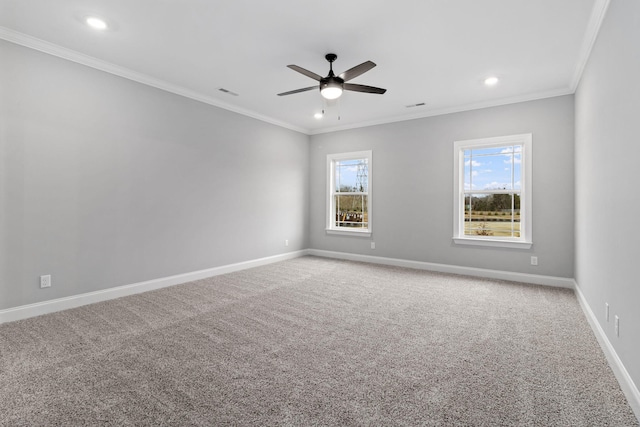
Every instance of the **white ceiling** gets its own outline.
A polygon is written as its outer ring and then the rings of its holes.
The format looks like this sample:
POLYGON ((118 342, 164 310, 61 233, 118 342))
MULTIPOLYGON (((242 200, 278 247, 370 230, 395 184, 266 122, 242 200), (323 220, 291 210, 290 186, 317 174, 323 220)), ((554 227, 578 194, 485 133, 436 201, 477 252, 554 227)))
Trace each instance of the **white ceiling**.
POLYGON ((341 0, 308 1, 304 0, 60 0, 0 0, 0 37, 21 44, 309 134, 573 93, 606 7, 607 0, 341 0), (325 105, 317 90, 281 97, 275 94, 316 84, 313 80, 286 67, 292 63, 324 76, 329 68, 324 55, 331 52, 338 54, 334 67, 337 74, 370 59, 378 66, 350 82, 387 88, 386 95, 345 92, 335 105, 325 105), (111 25, 105 33, 92 30, 82 20, 88 14, 100 15, 111 25), (491 74, 500 78, 500 84, 488 89, 482 81, 491 74), (325 106, 326 114, 320 121, 312 116, 325 106), (223 94, 219 88, 225 88, 240 95, 223 94), (425 102, 426 106, 410 108, 405 106, 425 102))

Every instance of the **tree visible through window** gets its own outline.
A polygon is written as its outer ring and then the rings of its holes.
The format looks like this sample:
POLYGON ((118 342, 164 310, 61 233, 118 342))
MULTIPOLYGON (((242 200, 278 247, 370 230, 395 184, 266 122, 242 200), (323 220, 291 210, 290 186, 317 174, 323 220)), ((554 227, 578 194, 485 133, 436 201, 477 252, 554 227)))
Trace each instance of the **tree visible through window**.
POLYGON ((329 176, 329 200, 328 229, 359 232, 370 232, 370 191, 371 151, 364 152, 347 153, 328 156, 329 176))

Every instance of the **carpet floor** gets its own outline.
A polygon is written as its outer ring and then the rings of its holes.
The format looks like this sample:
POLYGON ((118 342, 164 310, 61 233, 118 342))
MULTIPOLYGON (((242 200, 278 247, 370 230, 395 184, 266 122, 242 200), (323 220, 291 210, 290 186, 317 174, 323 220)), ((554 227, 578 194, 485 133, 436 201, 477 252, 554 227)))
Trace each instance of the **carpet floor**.
POLYGON ((305 257, 20 321, 0 325, 0 426, 178 425, 183 426, 583 426, 639 426, 571 290, 313 257, 305 257))

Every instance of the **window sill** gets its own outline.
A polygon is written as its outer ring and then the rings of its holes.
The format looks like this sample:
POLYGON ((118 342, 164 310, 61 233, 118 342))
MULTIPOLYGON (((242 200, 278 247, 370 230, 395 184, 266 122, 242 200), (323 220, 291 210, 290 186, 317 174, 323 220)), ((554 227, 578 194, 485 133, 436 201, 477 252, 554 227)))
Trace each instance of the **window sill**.
POLYGON ((521 249, 530 249, 533 244, 532 242, 520 241, 492 240, 486 239, 482 239, 462 238, 454 237, 453 240, 456 244, 477 246, 494 247, 508 248, 521 249))
POLYGON ((357 237, 371 237, 371 231, 367 230, 366 231, 352 230, 345 230, 331 229, 327 228, 326 230, 326 234, 331 235, 339 235, 357 237))

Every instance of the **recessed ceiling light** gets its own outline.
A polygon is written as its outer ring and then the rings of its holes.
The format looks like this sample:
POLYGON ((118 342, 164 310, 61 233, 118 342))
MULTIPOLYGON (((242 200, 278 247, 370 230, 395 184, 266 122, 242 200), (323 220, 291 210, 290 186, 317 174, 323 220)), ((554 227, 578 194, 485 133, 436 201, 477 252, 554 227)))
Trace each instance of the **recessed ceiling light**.
POLYGON ((103 30, 107 29, 107 23, 103 20, 97 17, 93 16, 90 16, 85 19, 86 24, 95 29, 99 30, 103 30))
POLYGON ((319 119, 323 118, 323 113, 319 112, 314 114, 314 118, 319 119))
POLYGON ((499 81, 499 80, 497 77, 493 76, 490 77, 489 77, 484 80, 484 84, 487 86, 492 86, 496 85, 499 81))

